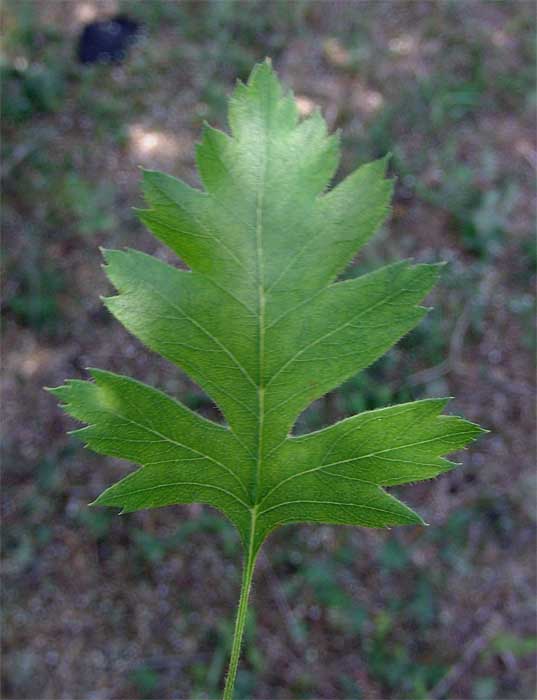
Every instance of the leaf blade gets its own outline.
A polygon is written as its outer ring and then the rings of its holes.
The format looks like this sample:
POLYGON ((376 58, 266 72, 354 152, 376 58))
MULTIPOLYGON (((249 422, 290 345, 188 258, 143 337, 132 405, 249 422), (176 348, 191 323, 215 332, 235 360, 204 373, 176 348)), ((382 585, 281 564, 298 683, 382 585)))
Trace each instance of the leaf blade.
POLYGON ((206 125, 195 155, 204 190, 195 190, 169 175, 145 170, 142 183, 148 207, 138 214, 147 227, 190 266, 190 271, 180 270, 137 251, 104 251, 106 273, 118 292, 104 302, 117 319, 143 343, 186 371, 218 405, 227 421, 227 428, 205 420, 161 392, 119 375, 92 370, 93 382, 71 382, 55 391, 73 417, 89 425, 78 432, 93 450, 133 461, 142 467, 105 491, 94 503, 123 507, 123 512, 197 500, 217 507, 231 519, 252 552, 276 526, 289 522, 329 522, 377 527, 423 522, 421 517, 382 488, 433 477, 456 466, 441 456, 465 446, 482 432, 479 427, 455 417, 440 416, 446 400, 426 400, 363 413, 300 439, 288 436, 295 419, 307 405, 373 362, 416 325, 428 310, 419 305, 438 278, 439 266, 401 261, 344 283, 333 280, 387 217, 393 184, 386 176, 386 158, 362 166, 331 190, 326 189, 339 163, 339 143, 318 112, 300 123, 293 97, 285 93, 268 62, 255 67, 246 85, 239 83, 229 103, 230 136, 206 125))

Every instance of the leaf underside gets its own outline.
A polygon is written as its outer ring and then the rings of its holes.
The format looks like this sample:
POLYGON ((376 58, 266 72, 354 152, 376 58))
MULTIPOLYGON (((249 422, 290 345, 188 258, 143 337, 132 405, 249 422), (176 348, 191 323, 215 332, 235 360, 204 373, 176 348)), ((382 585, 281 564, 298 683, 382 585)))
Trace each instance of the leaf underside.
POLYGON ((189 265, 190 271, 179 270, 138 251, 104 251, 107 275, 119 293, 104 302, 117 319, 143 343, 186 371, 220 407, 227 425, 222 426, 201 417, 167 395, 127 377, 91 369, 92 381, 71 380, 53 390, 68 413, 88 426, 75 431, 93 451, 133 461, 142 467, 103 492, 94 504, 119 507, 125 512, 180 503, 203 502, 218 508, 234 523, 250 553, 256 552, 269 532, 281 524, 306 521, 376 527, 423 522, 419 515, 381 488, 431 478, 456 466, 441 456, 459 450, 483 432, 479 426, 455 416, 440 415, 448 399, 428 399, 361 413, 322 430, 298 438, 289 435, 297 416, 311 403, 375 361, 419 322, 427 310, 419 305, 437 280, 439 265, 398 262, 349 281, 335 281, 357 250, 368 241, 388 214, 393 184, 385 178, 386 159, 363 165, 334 188, 326 190, 339 162, 339 145, 318 112, 300 122, 293 96, 284 93, 268 61, 255 67, 246 86, 239 83, 228 105, 231 137, 206 125, 195 155, 204 190, 193 189, 172 176, 145 170, 143 185, 148 208, 138 214, 150 231, 189 265))

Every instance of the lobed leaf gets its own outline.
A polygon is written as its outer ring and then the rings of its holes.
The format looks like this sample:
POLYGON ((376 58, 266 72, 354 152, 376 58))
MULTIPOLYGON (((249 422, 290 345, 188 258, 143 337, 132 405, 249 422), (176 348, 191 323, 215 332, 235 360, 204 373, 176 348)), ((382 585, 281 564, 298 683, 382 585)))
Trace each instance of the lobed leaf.
POLYGON ((447 399, 432 399, 366 412, 309 435, 294 438, 289 434, 298 415, 312 402, 376 360, 418 323, 427 310, 419 304, 437 281, 439 266, 401 261, 349 281, 337 282, 337 276, 388 214, 393 184, 385 178, 386 158, 361 167, 332 189, 327 189, 339 163, 339 145, 318 112, 300 122, 293 96, 284 93, 268 61, 255 67, 246 86, 239 83, 231 99, 229 112, 230 136, 206 125, 195 155, 204 190, 195 190, 173 177, 153 171, 144 171, 143 188, 148 207, 138 213, 151 232, 189 265, 190 271, 180 270, 138 251, 104 251, 107 275, 119 293, 104 302, 117 319, 143 343, 186 371, 219 406, 228 425, 221 426, 202 418, 164 394, 129 378, 91 369, 92 382, 71 381, 53 391, 73 417, 88 425, 77 432, 93 450, 137 463, 142 467, 105 491, 94 503, 122 508, 122 512, 197 501, 219 508, 236 526, 249 553, 249 562, 270 531, 287 522, 311 521, 375 527, 424 522, 418 515, 382 488, 433 477, 456 466, 441 457, 465 446, 484 431, 459 417, 440 415, 447 399))

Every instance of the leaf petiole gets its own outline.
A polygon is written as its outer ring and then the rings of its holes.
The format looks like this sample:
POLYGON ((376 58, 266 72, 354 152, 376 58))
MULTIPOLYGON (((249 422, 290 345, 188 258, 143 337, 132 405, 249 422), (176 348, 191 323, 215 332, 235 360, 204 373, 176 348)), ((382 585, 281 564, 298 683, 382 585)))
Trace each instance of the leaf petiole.
POLYGON ((237 671, 248 608, 248 602, 256 560, 259 548, 254 552, 254 541, 257 510, 257 505, 252 510, 252 516, 248 549, 245 554, 240 594, 234 630, 229 666, 224 689, 223 700, 232 700, 237 671))

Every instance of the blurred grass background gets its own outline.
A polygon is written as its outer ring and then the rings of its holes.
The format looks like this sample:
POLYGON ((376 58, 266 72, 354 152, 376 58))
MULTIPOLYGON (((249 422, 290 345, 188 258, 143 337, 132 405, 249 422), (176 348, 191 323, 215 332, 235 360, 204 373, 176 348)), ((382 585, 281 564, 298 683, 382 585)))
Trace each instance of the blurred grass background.
POLYGON ((138 165, 163 169, 197 185, 192 152, 203 120, 225 128, 225 103, 236 77, 246 78, 254 62, 270 55, 283 80, 294 90, 304 115, 318 103, 332 128, 342 130, 343 160, 339 178, 360 162, 393 152, 392 170, 398 179, 392 217, 345 274, 356 275, 402 256, 450 263, 430 301, 435 310, 386 357, 302 414, 296 429, 304 432, 358 411, 426 396, 456 395, 450 408, 491 429, 493 433, 460 457, 465 466, 434 482, 395 490, 431 522, 429 529, 401 528, 390 532, 289 525, 267 542, 256 577, 245 652, 238 679, 237 698, 527 699, 535 696, 535 593, 534 294, 536 272, 535 225, 535 12, 533 2, 431 1, 188 1, 6 0, 2 10, 3 306, 3 684, 4 698, 217 698, 225 668, 240 577, 238 537, 220 516, 204 506, 175 507, 118 518, 112 511, 87 509, 86 504, 130 467, 85 451, 65 433, 73 426, 41 389, 84 374, 88 365, 128 374, 170 392, 209 417, 217 416, 212 405, 188 378, 145 349, 109 317, 98 297, 108 292, 97 247, 130 246, 173 259, 140 225, 130 208, 140 204, 138 165), (118 11, 143 24, 143 35, 120 64, 79 65, 75 58, 77 38, 85 22, 113 16, 118 11))

